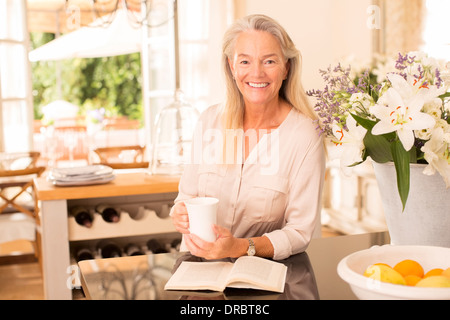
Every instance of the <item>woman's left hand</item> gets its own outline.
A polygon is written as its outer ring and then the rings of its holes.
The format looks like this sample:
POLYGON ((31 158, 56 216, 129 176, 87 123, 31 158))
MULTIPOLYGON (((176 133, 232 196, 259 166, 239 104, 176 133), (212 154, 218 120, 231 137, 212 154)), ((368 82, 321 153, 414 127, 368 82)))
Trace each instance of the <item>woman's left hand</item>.
POLYGON ((242 247, 241 249, 239 244, 242 244, 242 239, 235 238, 228 229, 215 225, 213 227, 218 239, 214 242, 208 242, 202 239, 194 234, 184 234, 186 246, 193 255, 204 258, 210 260, 226 258, 230 257, 235 258, 241 256, 242 247))

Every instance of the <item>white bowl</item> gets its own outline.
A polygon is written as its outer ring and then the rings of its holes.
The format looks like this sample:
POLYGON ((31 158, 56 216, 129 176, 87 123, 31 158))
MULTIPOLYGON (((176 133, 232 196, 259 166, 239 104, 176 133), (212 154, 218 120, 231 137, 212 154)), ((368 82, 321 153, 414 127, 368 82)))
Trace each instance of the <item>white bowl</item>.
POLYGON ((425 272, 435 268, 440 268, 445 269, 450 267, 450 248, 426 246, 405 246, 386 245, 382 246, 375 246, 371 248, 353 253, 342 259, 338 264, 337 271, 340 277, 349 284, 352 290, 359 299, 366 300, 382 299, 385 300, 395 299, 446 300, 450 300, 450 288, 433 288, 415 287, 403 285, 399 285, 382 282, 365 277, 363 274, 367 267, 375 263, 385 263, 393 267, 399 262, 406 259, 411 259, 416 261, 421 264, 425 272))

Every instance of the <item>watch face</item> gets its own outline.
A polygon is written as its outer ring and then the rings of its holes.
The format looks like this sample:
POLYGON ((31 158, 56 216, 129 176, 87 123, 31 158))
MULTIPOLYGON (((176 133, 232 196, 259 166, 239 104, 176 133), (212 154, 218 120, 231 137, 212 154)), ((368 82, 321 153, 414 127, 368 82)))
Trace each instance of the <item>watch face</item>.
POLYGON ((249 247, 247 253, 247 255, 252 256, 254 256, 256 253, 255 247, 254 243, 252 239, 248 239, 249 243, 249 247))

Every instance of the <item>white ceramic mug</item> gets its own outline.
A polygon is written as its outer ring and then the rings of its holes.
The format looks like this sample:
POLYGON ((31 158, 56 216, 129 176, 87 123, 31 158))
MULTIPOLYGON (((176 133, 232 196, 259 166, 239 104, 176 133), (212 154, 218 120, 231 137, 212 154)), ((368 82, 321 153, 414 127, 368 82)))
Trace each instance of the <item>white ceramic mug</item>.
POLYGON ((191 233, 196 235, 206 241, 210 242, 214 242, 216 239, 216 235, 213 229, 213 224, 216 224, 216 218, 218 205, 219 201, 217 198, 207 197, 197 197, 199 198, 194 198, 184 201, 188 212, 189 222, 189 229, 191 233))

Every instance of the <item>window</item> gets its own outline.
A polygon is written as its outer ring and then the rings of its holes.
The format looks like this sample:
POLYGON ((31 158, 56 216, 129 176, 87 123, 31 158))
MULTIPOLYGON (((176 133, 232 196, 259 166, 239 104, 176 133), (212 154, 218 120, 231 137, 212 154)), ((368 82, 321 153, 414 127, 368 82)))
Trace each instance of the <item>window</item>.
MULTIPOLYGON (((179 53, 180 88, 183 92, 186 101, 201 112, 213 103, 220 102, 222 91, 225 91, 222 84, 221 57, 221 43, 223 35, 229 23, 234 17, 233 0, 178 0, 179 53)), ((147 10, 150 10, 143 48, 142 54, 144 111, 147 132, 147 136, 151 136, 152 127, 160 110, 174 100, 175 82, 174 34, 173 23, 173 0, 152 0, 147 3, 147 10)))
POLYGON ((26 21, 26 0, 0 0, 0 125, 0 151, 12 152, 21 151, 30 151, 32 147, 33 119, 33 111, 31 95, 31 91, 30 68, 28 60, 28 33, 26 21))
MULTIPOLYGON (((234 13, 232 0, 178 0, 179 14, 179 30, 181 87, 187 101, 201 112, 211 104, 219 102, 224 87, 221 83, 221 67, 220 63, 221 41, 224 32, 234 13)), ((26 0, 0 0, 0 150, 13 151, 28 150, 32 148, 33 120, 33 102, 31 94, 31 75, 28 58, 28 48, 29 38, 26 20, 26 0)), ((156 116, 161 109, 173 101, 175 85, 173 10, 173 0, 149 0, 140 2, 149 8, 149 26, 143 39, 142 57, 143 99, 146 133, 147 138, 151 136, 151 132, 156 116)))
POLYGON ((446 0, 426 0, 426 17, 423 37, 424 41, 423 50, 431 56, 435 58, 447 60, 450 58, 450 16, 449 18, 450 10, 450 1, 446 0))

